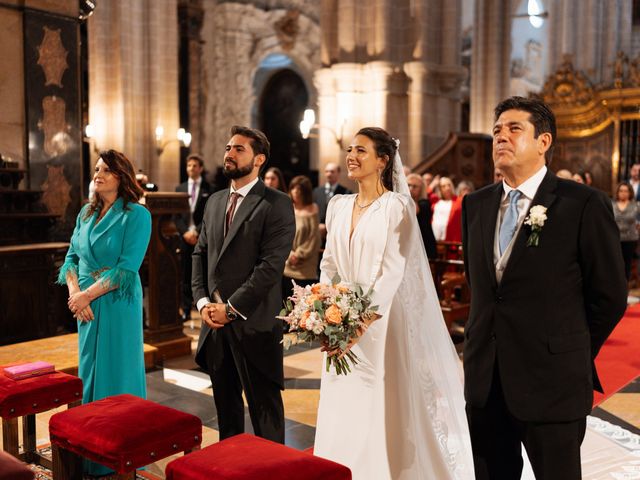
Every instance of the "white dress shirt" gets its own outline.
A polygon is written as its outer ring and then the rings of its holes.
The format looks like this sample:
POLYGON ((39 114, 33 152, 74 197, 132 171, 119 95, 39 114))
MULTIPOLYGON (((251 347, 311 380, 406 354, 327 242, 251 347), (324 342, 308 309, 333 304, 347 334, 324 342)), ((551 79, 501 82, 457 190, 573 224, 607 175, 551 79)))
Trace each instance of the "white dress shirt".
POLYGON ((499 239, 499 232, 503 217, 509 204, 508 194, 515 188, 510 187, 503 179, 503 194, 495 228, 494 243, 494 263, 496 271, 496 277, 499 284, 512 251, 514 242, 521 228, 532 201, 539 187, 547 172, 547 167, 544 166, 520 185, 516 188, 521 194, 517 203, 518 213, 518 227, 505 251, 500 256, 499 239))
MULTIPOLYGON (((239 209, 241 204, 244 199, 248 194, 252 188, 256 185, 259 180, 260 179, 256 177, 255 179, 246 185, 236 190, 232 184, 230 187, 229 196, 227 200, 225 211, 226 212, 229 207, 231 195, 233 193, 237 193, 241 196, 237 200, 235 210, 233 214, 233 218, 234 218, 239 209)), ((196 306, 199 313, 206 304, 212 303, 209 297, 203 297, 197 301, 196 306)), ((242 319, 246 320, 247 317, 233 307, 229 301, 229 304, 238 314, 242 319)))

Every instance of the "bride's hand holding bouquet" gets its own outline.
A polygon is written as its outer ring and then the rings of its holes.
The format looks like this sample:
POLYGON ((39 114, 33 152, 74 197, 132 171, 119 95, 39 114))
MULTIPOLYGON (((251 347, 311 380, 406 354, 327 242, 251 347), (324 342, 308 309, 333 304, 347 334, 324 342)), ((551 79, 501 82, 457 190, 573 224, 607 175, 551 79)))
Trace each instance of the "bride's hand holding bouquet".
POLYGON ((337 374, 346 374, 351 371, 349 360, 353 366, 358 363, 358 357, 350 350, 371 324, 381 316, 376 313, 378 307, 371 305, 370 291, 365 294, 360 286, 352 287, 342 283, 337 275, 329 285, 320 283, 304 287, 294 284, 293 295, 288 299, 279 317, 289 325, 289 334, 283 342, 286 349, 293 343, 292 335, 299 342, 318 340, 323 345, 322 350, 327 352, 326 370, 333 364, 337 374))

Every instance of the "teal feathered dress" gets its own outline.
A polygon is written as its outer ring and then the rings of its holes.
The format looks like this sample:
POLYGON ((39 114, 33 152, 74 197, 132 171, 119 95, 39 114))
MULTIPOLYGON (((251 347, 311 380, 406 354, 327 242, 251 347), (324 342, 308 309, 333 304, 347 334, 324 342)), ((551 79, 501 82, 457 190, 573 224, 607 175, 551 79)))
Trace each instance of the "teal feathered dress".
MULTIPOLYGON (((68 270, 76 271, 82 291, 98 280, 118 287, 90 303, 95 319, 89 322, 78 322, 79 344, 79 362, 78 373, 83 382, 83 404, 114 395, 126 393, 146 398, 146 386, 143 347, 142 305, 143 297, 141 282, 138 273, 148 246, 151 230, 151 215, 145 207, 135 203, 128 203, 123 209, 123 198, 118 198, 100 221, 96 223, 98 212, 85 219, 87 204, 80 211, 64 263, 59 272, 58 283, 65 285, 68 270)), ((104 467, 87 461, 84 467, 88 474, 99 475, 111 472, 104 467)))

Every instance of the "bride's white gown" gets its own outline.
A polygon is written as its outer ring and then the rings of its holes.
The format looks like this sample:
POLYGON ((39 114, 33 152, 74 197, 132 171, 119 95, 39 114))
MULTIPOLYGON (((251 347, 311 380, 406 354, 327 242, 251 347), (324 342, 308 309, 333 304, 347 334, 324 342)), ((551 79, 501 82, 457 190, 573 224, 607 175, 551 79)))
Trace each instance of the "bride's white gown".
POLYGON ((361 362, 347 375, 336 375, 333 369, 327 374, 323 365, 314 454, 351 467, 354 480, 417 479, 441 480, 474 478, 471 451, 464 409, 461 367, 442 318, 437 297, 415 221, 415 205, 406 195, 388 191, 366 210, 350 236, 351 218, 355 195, 336 196, 329 203, 327 218, 328 239, 321 265, 321 281, 328 283, 337 272, 344 282, 373 288, 373 304, 379 306, 380 317, 353 348, 361 362))

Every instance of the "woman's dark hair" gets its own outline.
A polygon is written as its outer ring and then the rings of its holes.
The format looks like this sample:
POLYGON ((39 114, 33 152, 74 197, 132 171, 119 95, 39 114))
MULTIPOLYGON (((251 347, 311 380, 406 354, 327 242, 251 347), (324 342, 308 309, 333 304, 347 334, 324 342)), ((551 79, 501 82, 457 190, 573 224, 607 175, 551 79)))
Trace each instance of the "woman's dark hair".
POLYGON ((265 176, 270 172, 274 174, 278 179, 278 190, 283 191, 281 192, 287 193, 287 186, 282 171, 277 167, 271 167, 266 170, 265 175, 265 176))
POLYGON ((300 175, 293 178, 290 183, 289 188, 289 193, 292 199, 293 199, 291 194, 294 188, 299 188, 304 206, 310 205, 313 203, 312 194, 312 184, 309 178, 303 175, 300 175))
POLYGON ((395 141, 391 135, 382 128, 374 127, 366 127, 361 129, 355 134, 366 136, 374 142, 377 157, 387 157, 387 161, 381 175, 381 180, 384 187, 388 190, 393 191, 393 169, 394 159, 397 148, 395 141))
MULTIPOLYGON (((124 154, 114 150, 107 150, 100 152, 99 156, 109 168, 111 173, 119 179, 118 196, 123 198, 123 208, 125 208, 129 202, 137 203, 144 193, 144 192, 137 182, 136 177, 135 170, 132 164, 124 154)), ((104 202, 97 191, 84 217, 86 220, 96 212, 102 209, 104 202)))
POLYGON ((629 193, 629 197, 628 200, 633 200, 634 192, 634 191, 631 185, 627 182, 622 182, 617 185, 614 200, 618 201, 619 197, 619 192, 622 187, 626 187, 627 188, 629 193))

